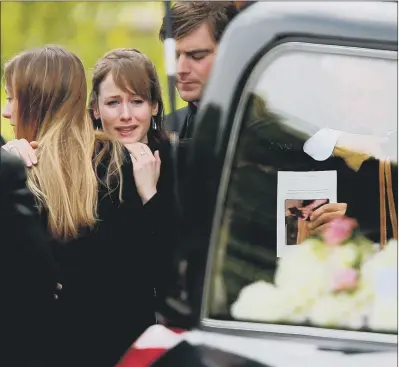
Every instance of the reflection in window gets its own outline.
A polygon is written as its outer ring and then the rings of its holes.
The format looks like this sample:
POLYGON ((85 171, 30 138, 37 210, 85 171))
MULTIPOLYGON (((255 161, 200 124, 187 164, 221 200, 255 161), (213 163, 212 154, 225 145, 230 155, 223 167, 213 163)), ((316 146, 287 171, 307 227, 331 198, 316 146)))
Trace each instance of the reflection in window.
POLYGON ((379 136, 383 136, 397 128, 397 65, 395 60, 375 59, 360 57, 295 51, 288 52, 270 65, 264 72, 254 89, 256 94, 266 97, 271 109, 308 122, 319 128, 327 127, 353 133, 367 134, 379 136))
MULTIPOLYGON (((365 258, 375 251, 374 242, 384 246, 393 238, 397 239, 396 209, 397 205, 397 77, 396 60, 388 60, 300 51, 290 51, 285 53, 268 66, 263 66, 262 74, 250 93, 245 110, 228 186, 214 270, 211 308, 211 318, 231 319, 231 306, 245 293, 241 290, 251 284, 251 292, 260 296, 252 300, 255 315, 261 305, 262 292, 269 294, 269 300, 264 304, 270 317, 254 321, 296 323, 310 323, 305 313, 286 319, 270 316, 272 308, 277 315, 283 304, 296 304, 303 296, 299 293, 294 297, 282 298, 275 293, 276 272, 281 261, 277 257, 277 214, 278 172, 285 171, 304 172, 337 171, 337 202, 347 204, 346 215, 355 219, 367 241, 353 264, 359 268, 360 257, 365 258), (330 150, 325 159, 317 159, 317 148, 330 150)), ((283 210, 287 245, 298 246, 311 234, 307 225, 311 211, 331 203, 329 198, 318 197, 313 200, 286 200, 283 210)), ((359 312, 350 302, 349 292, 346 307, 350 309, 356 322, 322 322, 315 316, 311 325, 360 329, 398 329, 390 318, 384 327, 379 323, 363 325, 361 313, 371 304, 371 299, 363 298, 364 306, 359 312)), ((293 278, 319 267, 316 262, 308 268, 298 260, 290 263, 293 278)), ((384 272, 384 284, 390 284, 390 297, 396 290, 394 273, 384 272)), ((340 308, 335 299, 323 299, 316 305, 321 309, 331 307, 340 308)), ((319 266, 322 272, 314 274, 326 282, 331 275, 319 266)))

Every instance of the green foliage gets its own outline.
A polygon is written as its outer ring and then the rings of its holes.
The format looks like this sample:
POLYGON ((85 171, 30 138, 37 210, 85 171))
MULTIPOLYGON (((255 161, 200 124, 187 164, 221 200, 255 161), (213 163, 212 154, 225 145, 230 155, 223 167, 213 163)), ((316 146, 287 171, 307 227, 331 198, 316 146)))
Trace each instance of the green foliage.
MULTIPOLYGON (((109 50, 122 47, 136 48, 151 58, 155 63, 162 86, 164 100, 167 112, 169 109, 169 100, 167 86, 167 79, 164 68, 164 57, 163 46, 157 37, 163 14, 163 3, 150 1, 144 2, 91 2, 1 2, 1 72, 5 61, 20 51, 35 47, 40 47, 46 44, 57 44, 63 46, 76 53, 81 59, 87 71, 87 75, 90 89, 91 69, 99 58, 109 50)), ((1 133, 7 140, 14 137, 8 121, 1 118, 1 133)), ((2 84, 1 93, 1 108, 5 103, 5 94, 2 84)), ((177 97, 177 108, 182 107, 186 103, 177 97)))

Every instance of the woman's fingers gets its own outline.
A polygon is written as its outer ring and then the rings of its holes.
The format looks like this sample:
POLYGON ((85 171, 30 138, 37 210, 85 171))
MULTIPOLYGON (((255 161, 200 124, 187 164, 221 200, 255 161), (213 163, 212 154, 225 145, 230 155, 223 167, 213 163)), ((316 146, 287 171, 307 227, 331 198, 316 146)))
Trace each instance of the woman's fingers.
POLYGON ((334 218, 345 215, 347 207, 347 203, 336 203, 332 204, 327 204, 316 210, 310 217, 311 221, 309 225, 309 229, 313 231, 319 227, 333 220, 334 218))
POLYGON ((37 158, 36 153, 33 147, 27 142, 29 141, 24 140, 23 144, 26 149, 26 153, 29 158, 34 165, 37 164, 37 158))
POLYGON ((153 157, 153 154, 149 147, 145 144, 141 144, 141 146, 142 152, 143 152, 147 155, 151 157, 153 157))
POLYGON ((325 213, 332 212, 346 212, 347 204, 345 203, 330 203, 324 205, 313 212, 310 217, 311 221, 315 221, 317 218, 325 213))
POLYGON ((157 174, 159 177, 161 165, 161 161, 159 151, 157 149, 154 154, 156 169, 157 174))
POLYGON ((15 145, 18 147, 20 156, 21 156, 27 166, 30 167, 34 164, 37 164, 37 160, 35 152, 27 140, 23 139, 21 139, 20 141, 19 139, 19 144, 15 145))
MULTIPOLYGON (((37 164, 37 157, 34 149, 28 141, 24 139, 13 139, 2 147, 11 153, 20 157, 24 162, 27 167, 31 167, 32 165, 37 164)), ((37 142, 33 142, 36 144, 32 144, 37 148, 38 146, 37 142)))
POLYGON ((140 143, 134 143, 132 144, 127 144, 126 147, 129 151, 132 158, 134 179, 135 181, 137 190, 144 204, 156 194, 157 190, 157 184, 159 177, 160 169, 160 163, 159 152, 157 152, 153 155, 150 149, 147 145, 140 143))
POLYGON ((139 152, 138 152, 135 144, 126 144, 125 146, 128 150, 132 158, 132 160, 133 162, 138 160, 139 156, 139 152))
POLYGON ((315 220, 310 222, 309 227, 310 230, 314 230, 315 229, 321 225, 327 223, 336 217, 338 212, 326 212, 321 215, 315 220))
POLYGON ((312 235, 316 235, 322 232, 326 228, 327 224, 323 224, 312 230, 312 229, 309 230, 309 234, 312 235))
POLYGON ((32 149, 36 150, 38 147, 38 142, 34 141, 33 141, 29 143, 31 144, 29 145, 33 148, 32 149))
POLYGON ((154 157, 151 151, 147 145, 140 143, 133 143, 131 144, 126 144, 125 146, 129 151, 131 155, 134 159, 134 161, 148 161, 154 158, 154 157))

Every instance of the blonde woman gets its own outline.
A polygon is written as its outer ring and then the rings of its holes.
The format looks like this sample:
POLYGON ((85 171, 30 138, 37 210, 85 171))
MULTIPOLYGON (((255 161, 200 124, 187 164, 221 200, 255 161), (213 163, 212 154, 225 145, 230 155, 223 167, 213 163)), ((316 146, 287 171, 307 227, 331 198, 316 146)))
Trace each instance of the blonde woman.
POLYGON ((54 256, 61 270, 59 282, 63 285, 56 302, 52 343, 48 347, 56 356, 53 366, 113 366, 137 337, 150 325, 155 323, 154 274, 158 271, 154 258, 162 256, 168 242, 161 219, 169 214, 157 190, 161 161, 157 150, 153 154, 147 145, 137 142, 128 150, 105 134, 94 130, 86 108, 87 87, 83 65, 77 56, 60 47, 48 46, 23 52, 8 61, 4 69, 8 99, 3 114, 15 128, 17 140, 7 143, 4 148, 16 154, 25 151, 19 146, 35 141, 37 162, 28 171, 28 185, 35 195, 44 225, 52 235, 54 256), (163 242, 157 241, 162 236, 163 242))

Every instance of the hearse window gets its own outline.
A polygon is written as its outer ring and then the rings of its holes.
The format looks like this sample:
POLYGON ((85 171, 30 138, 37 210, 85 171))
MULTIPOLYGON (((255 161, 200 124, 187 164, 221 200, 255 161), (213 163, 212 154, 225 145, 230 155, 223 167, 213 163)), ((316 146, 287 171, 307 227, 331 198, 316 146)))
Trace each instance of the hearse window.
POLYGON ((211 289, 206 310, 208 319, 229 320, 385 332, 397 331, 396 241, 397 237, 397 53, 392 52, 319 45, 290 44, 278 47, 266 55, 254 69, 243 92, 236 117, 237 139, 228 169, 229 175, 222 193, 220 222, 215 227, 217 243, 212 269, 211 289), (329 218, 343 212, 347 215, 327 231, 324 225, 329 218), (319 222, 310 215, 320 212, 319 222))

